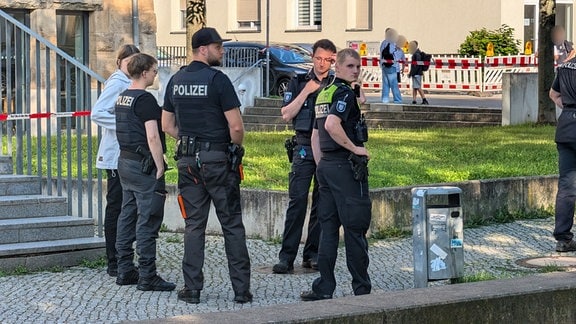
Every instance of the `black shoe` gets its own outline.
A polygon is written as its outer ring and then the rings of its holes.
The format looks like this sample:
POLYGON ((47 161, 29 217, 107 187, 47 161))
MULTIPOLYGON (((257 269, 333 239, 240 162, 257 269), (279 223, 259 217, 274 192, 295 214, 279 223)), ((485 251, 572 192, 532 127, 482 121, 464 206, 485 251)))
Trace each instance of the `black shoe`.
POLYGON ((188 290, 185 286, 183 289, 179 291, 177 296, 178 300, 184 301, 184 302, 192 304, 199 304, 200 302, 200 290, 188 290))
POLYGON ((173 291, 177 286, 173 283, 165 281, 164 279, 157 275, 150 278, 141 278, 138 283, 137 289, 143 291, 173 291))
POLYGON ((301 293, 300 297, 302 301, 315 301, 319 300, 332 299, 332 296, 330 295, 320 295, 316 293, 313 291, 305 291, 301 293))
POLYGON ((117 277, 118 274, 117 269, 118 268, 110 267, 110 265, 107 269, 107 274, 111 277, 117 277))
POLYGON ((428 103, 427 99, 424 98, 422 101, 422 105, 429 105, 429 101, 428 103))
POLYGON ((131 285, 138 284, 139 279, 139 275, 138 271, 134 270, 128 271, 130 272, 119 274, 117 275, 116 284, 119 285, 131 285))
POLYGON ((239 294, 235 294, 235 296, 234 301, 237 303, 242 304, 250 302, 254 301, 253 300, 253 296, 249 290, 248 292, 239 294))
POLYGON ((272 269, 273 273, 278 274, 284 274, 293 273, 293 265, 289 264, 285 261, 280 261, 278 264, 274 265, 272 269))
POLYGON ((309 269, 318 270, 318 264, 317 260, 313 259, 310 259, 302 262, 302 267, 305 268, 309 269))
POLYGON ((576 241, 572 240, 568 241, 558 241, 556 247, 556 251, 559 252, 569 252, 576 251, 576 241))
POLYGON ((412 104, 415 105, 418 103, 414 100, 413 102, 412 100, 412 104))

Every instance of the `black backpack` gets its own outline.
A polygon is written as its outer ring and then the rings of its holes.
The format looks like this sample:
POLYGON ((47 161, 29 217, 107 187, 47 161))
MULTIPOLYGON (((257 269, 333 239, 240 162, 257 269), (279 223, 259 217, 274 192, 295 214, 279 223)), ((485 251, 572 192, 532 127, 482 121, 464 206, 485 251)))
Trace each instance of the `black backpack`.
POLYGON ((425 61, 425 63, 422 67, 422 71, 424 72, 429 70, 432 59, 432 55, 426 53, 422 51, 421 52, 421 58, 424 63, 425 61))
POLYGON ((394 56, 392 52, 390 50, 390 44, 392 43, 388 43, 381 53, 381 57, 384 62, 385 60, 385 62, 381 64, 385 67, 391 67, 393 66, 394 56))

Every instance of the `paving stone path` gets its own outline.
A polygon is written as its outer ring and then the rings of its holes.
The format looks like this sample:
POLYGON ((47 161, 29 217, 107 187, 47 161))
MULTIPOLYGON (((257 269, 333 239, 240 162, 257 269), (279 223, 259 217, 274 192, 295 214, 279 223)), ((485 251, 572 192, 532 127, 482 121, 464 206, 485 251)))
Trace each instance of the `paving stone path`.
MULTIPOLYGON (((46 272, 22 275, 0 277, 0 323, 115 323, 120 321, 162 318, 185 314, 225 311, 269 305, 299 303, 299 293, 303 290, 308 290, 317 273, 310 273, 297 269, 295 275, 273 275, 269 269, 277 260, 280 245, 260 240, 249 240, 248 245, 252 262, 252 291, 255 297, 252 304, 239 305, 232 302, 233 294, 229 281, 222 237, 211 236, 206 241, 205 284, 200 305, 190 305, 177 300, 177 292, 140 292, 133 286, 117 286, 112 278, 107 275, 104 268, 94 269, 79 267, 69 268, 62 272, 46 272)), ((512 277, 525 275, 538 271, 517 265, 517 259, 547 255, 558 255, 553 250, 555 242, 551 236, 553 218, 489 226, 465 230, 465 274, 488 273, 501 277, 512 277)), ((374 241, 370 246, 370 273, 374 291, 392 291, 412 288, 412 238, 374 241)), ((182 234, 161 233, 158 251, 158 271, 166 279, 177 283, 179 290, 184 284, 181 272, 181 258, 183 254, 182 234)), ((341 247, 336 268, 338 284, 334 297, 351 295, 350 278, 346 267, 343 247, 341 247)), ((442 281, 433 284, 447 284, 442 281)))

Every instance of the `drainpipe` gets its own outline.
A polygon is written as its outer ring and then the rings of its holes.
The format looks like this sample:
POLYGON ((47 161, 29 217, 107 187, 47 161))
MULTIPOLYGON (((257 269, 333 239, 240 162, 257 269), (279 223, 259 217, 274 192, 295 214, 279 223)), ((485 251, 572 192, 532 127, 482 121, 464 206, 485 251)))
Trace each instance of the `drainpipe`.
POLYGON ((138 0, 132 0, 132 19, 133 39, 134 45, 139 48, 140 47, 139 32, 140 34, 139 27, 139 19, 138 4, 138 0))

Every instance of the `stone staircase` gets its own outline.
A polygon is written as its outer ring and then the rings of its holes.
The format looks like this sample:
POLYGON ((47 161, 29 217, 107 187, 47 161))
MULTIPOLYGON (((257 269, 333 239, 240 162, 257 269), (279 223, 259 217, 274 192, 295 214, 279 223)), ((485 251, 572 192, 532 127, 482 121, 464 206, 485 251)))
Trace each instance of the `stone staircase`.
MULTIPOLYGON (((404 128, 454 127, 473 127, 496 126, 501 126, 502 113, 500 109, 457 107, 402 105, 390 105, 377 103, 362 106, 362 108, 371 129, 404 128)), ((248 107, 244 110, 243 117, 246 130, 251 131, 278 131, 291 129, 292 125, 282 120, 280 111, 282 103, 282 99, 256 98, 254 107, 248 107)))
POLYGON ((0 156, 0 271, 10 271, 22 267, 29 270, 49 269, 55 267, 66 267, 80 264, 84 260, 95 260, 105 255, 104 239, 95 237, 94 219, 73 217, 67 215, 67 201, 65 197, 42 196, 41 183, 37 176, 12 175, 12 161, 11 157, 0 156))

